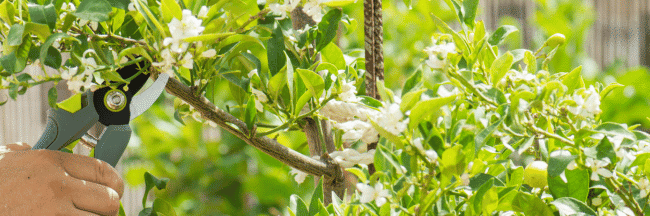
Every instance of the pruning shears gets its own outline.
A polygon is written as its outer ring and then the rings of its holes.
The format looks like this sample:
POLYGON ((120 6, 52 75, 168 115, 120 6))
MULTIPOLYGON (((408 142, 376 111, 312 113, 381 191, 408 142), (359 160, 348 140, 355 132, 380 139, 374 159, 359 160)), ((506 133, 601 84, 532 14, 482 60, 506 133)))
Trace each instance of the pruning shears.
POLYGON ((138 66, 134 64, 116 70, 122 78, 128 78, 137 74, 130 82, 126 91, 123 84, 114 89, 110 87, 103 87, 93 92, 89 90, 75 95, 57 104, 58 109, 53 108, 49 110, 46 128, 41 137, 33 149, 42 149, 59 150, 80 139, 89 139, 95 141, 94 157, 104 161, 115 167, 129 142, 131 134, 131 129, 129 122, 147 110, 157 99, 164 89, 169 77, 166 73, 160 74, 153 84, 143 92, 137 95, 136 94, 145 84, 149 76, 139 72, 138 66), (95 139, 85 133, 98 122, 106 126, 100 137, 95 139))

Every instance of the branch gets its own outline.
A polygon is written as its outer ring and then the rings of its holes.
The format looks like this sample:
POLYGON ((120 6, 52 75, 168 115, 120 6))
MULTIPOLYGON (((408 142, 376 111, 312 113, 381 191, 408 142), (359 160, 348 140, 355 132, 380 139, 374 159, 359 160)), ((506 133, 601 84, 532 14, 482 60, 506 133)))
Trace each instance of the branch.
MULTIPOLYGON (((181 83, 174 78, 170 78, 165 88, 171 94, 181 99, 189 104, 199 111, 203 117, 216 123, 221 127, 244 141, 248 144, 253 146, 284 163, 309 174, 316 176, 333 176, 337 175, 339 166, 330 161, 326 160, 321 161, 311 158, 289 148, 268 137, 250 137, 245 123, 228 113, 220 109, 210 102, 204 96, 195 96, 189 87, 181 83)), ((152 73, 151 78, 156 79, 158 73, 152 73)))

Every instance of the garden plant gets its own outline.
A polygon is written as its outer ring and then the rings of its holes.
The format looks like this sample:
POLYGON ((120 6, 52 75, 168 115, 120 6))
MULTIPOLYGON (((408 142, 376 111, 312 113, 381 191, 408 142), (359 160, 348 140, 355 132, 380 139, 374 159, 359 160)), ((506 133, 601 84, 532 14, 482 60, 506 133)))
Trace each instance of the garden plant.
MULTIPOLYGON (((549 65, 559 57, 565 62, 576 62, 563 48, 568 41, 564 34, 554 33, 533 49, 505 49, 501 45, 518 29, 508 24, 490 32, 477 18, 478 0, 456 0, 432 1, 449 12, 435 12, 423 18, 432 28, 421 41, 427 47, 418 51, 427 57, 410 69, 408 79, 402 83, 382 77, 397 77, 383 72, 381 0, 283 0, 276 1, 226 0, 3 0, 0 4, 0 89, 6 89, 8 98, 17 100, 31 87, 50 82, 65 82, 71 92, 80 92, 129 83, 132 78, 120 76, 115 70, 131 64, 141 65, 140 73, 150 74, 153 80, 162 72, 171 76, 166 88, 175 102, 164 104, 183 128, 218 127, 226 132, 224 140, 243 142, 291 168, 290 174, 299 185, 308 179, 316 182, 310 199, 296 195, 287 196, 291 203, 278 211, 291 215, 601 215, 643 215, 649 212, 650 134, 637 129, 640 125, 602 121, 601 101, 624 86, 614 82, 605 85, 584 80, 581 65, 562 72, 549 65), (364 31, 366 44, 351 47, 342 45, 341 37, 364 31), (362 2, 365 20, 356 19, 342 8, 362 2), (31 75, 23 71, 28 64, 56 73, 31 75), (293 149, 292 139, 307 143, 309 154, 293 149)), ((141 215, 173 215, 185 208, 162 198, 149 202, 145 194, 141 215)), ((146 172, 145 179, 147 192, 155 186, 160 190, 180 179, 159 179, 146 172)), ((47 94, 50 106, 57 108, 57 89, 52 87, 47 94)), ((201 135, 182 129, 191 138, 181 141, 194 145, 201 135)), ((204 155, 193 160, 209 164, 213 155, 204 155)), ((173 146, 158 151, 174 158, 173 146)), ((159 105, 149 112, 165 112, 159 105)), ((221 164, 222 169, 241 170, 221 164)), ((202 182, 211 182, 208 175, 202 182)), ((406 0, 399 4, 412 5, 406 0)))

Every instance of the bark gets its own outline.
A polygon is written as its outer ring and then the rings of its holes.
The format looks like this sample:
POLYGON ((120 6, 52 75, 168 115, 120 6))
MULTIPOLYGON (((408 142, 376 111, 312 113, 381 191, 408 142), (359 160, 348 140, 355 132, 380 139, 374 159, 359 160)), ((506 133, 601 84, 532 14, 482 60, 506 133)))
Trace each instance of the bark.
MULTIPOLYGON (((365 43, 366 79, 366 95, 370 96, 378 100, 381 100, 377 87, 377 82, 384 79, 383 47, 383 28, 382 5, 382 0, 364 0, 364 23, 365 43)), ((368 168, 371 175, 375 172, 374 164, 369 164, 368 168)), ((367 146, 367 150, 376 149, 377 143, 372 143, 367 146)))

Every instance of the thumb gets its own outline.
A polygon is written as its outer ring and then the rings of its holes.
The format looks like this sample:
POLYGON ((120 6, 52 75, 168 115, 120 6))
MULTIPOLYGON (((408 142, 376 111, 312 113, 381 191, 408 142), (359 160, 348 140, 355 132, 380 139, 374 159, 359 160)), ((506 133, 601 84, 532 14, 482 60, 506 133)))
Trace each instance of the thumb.
POLYGON ((16 142, 16 143, 5 145, 7 146, 0 146, 0 152, 16 151, 20 151, 27 150, 31 149, 31 146, 23 142, 16 142))

